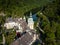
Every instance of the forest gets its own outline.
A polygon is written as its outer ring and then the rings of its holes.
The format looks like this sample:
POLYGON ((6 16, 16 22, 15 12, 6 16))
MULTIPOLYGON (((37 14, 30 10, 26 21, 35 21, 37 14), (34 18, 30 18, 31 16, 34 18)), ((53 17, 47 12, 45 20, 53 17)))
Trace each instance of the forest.
POLYGON ((37 14, 38 18, 39 17, 41 24, 40 22, 40 26, 44 31, 46 33, 43 34, 42 39, 45 44, 46 45, 60 45, 60 0, 0 0, 0 13, 3 13, 7 15, 5 16, 0 16, 0 28, 1 30, 0 31, 1 33, 2 27, 1 25, 3 25, 5 21, 6 18, 9 17, 14 17, 12 18, 17 17, 22 17, 29 14, 26 14, 30 12, 31 11, 34 15, 34 13, 37 14), (42 11, 43 14, 42 15, 40 14, 42 11), (46 37, 43 37, 44 36, 46 37))

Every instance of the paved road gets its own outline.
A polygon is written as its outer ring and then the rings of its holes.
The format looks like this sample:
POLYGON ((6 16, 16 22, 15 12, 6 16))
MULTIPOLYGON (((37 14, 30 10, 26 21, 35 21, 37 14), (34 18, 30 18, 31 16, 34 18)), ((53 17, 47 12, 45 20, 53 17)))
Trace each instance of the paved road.
POLYGON ((37 28, 38 27, 40 31, 44 33, 44 32, 39 26, 39 21, 37 24, 37 28))
POLYGON ((3 33, 2 37, 3 35, 3 45, 5 45, 5 37, 3 33))

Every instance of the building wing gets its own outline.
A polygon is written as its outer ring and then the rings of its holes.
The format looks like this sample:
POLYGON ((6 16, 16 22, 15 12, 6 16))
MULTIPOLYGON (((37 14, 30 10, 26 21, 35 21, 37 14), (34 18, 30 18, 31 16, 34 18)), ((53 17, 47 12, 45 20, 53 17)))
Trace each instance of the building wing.
POLYGON ((33 36, 35 35, 27 33, 25 34, 21 37, 12 43, 11 45, 30 45, 31 44, 33 40, 33 36))

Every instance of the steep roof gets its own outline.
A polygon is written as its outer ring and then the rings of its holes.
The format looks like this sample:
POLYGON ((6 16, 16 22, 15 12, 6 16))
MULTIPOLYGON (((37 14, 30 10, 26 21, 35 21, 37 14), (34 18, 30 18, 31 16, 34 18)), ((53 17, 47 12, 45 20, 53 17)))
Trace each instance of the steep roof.
POLYGON ((11 45, 29 45, 33 40, 33 36, 35 36, 31 33, 32 34, 29 33, 24 34, 22 37, 21 37, 12 43, 11 45))
POLYGON ((27 28, 27 24, 24 20, 21 20, 17 22, 21 24, 20 25, 23 29, 24 30, 28 29, 27 28))
POLYGON ((11 18, 7 18, 9 19, 6 19, 6 23, 8 23, 12 22, 10 23, 15 22, 19 24, 20 24, 21 28, 22 26, 22 28, 24 32, 27 28, 27 24, 25 20, 18 18, 13 18, 15 19, 11 18))

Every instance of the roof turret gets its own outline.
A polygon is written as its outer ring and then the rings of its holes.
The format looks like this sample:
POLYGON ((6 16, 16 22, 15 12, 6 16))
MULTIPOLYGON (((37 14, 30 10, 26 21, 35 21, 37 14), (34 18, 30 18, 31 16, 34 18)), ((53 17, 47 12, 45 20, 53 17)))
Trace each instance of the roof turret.
POLYGON ((32 12, 30 12, 30 17, 32 17, 32 12))

